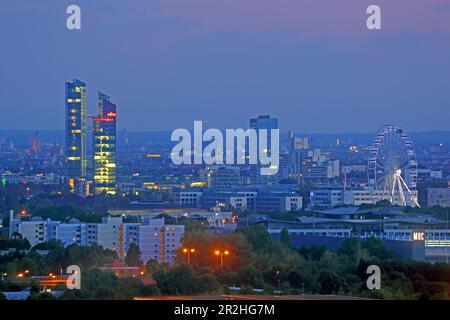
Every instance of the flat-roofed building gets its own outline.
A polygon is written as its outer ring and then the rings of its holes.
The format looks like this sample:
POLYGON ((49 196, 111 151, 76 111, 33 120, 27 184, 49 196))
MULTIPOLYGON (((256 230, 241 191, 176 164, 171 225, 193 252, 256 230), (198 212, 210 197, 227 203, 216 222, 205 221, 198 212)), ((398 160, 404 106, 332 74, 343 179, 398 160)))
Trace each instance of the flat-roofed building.
POLYGON ((427 206, 430 207, 436 206, 445 207, 450 207, 450 187, 448 188, 428 188, 427 191, 427 206))

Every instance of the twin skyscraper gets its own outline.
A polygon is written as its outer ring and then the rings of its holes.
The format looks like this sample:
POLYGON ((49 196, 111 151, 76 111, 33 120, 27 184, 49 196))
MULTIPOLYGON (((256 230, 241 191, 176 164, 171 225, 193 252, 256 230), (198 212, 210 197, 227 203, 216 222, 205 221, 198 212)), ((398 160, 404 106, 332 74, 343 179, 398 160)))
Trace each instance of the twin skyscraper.
POLYGON ((102 93, 98 92, 98 115, 94 116, 87 115, 86 104, 86 84, 78 79, 65 83, 65 140, 66 174, 68 182, 70 186, 71 192, 82 195, 97 194, 107 194, 114 195, 116 190, 116 105, 110 101, 110 97, 102 93), (88 163, 86 143, 89 130, 92 131, 92 165, 93 171, 87 169, 91 167, 88 163), (91 127, 88 127, 87 122, 88 117, 93 120, 91 127), (90 190, 91 180, 93 183, 93 190, 90 190), (92 175, 87 173, 92 171, 92 175))

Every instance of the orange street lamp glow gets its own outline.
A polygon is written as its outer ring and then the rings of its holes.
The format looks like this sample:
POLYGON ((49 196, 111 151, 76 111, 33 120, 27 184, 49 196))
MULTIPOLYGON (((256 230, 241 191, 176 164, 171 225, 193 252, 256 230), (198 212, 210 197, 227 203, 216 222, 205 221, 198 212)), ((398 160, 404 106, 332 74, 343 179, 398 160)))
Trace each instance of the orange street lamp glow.
POLYGON ((197 250, 194 248, 183 248, 183 253, 187 254, 187 262, 189 266, 190 263, 190 254, 195 252, 197 250))
POLYGON ((23 273, 19 273, 18 276, 18 278, 21 278, 25 275, 23 273))
POLYGON ((215 249, 214 253, 216 256, 220 256, 220 262, 222 269, 223 267, 224 262, 223 257, 224 255, 227 256, 231 253, 227 250, 224 251, 216 250, 215 249))

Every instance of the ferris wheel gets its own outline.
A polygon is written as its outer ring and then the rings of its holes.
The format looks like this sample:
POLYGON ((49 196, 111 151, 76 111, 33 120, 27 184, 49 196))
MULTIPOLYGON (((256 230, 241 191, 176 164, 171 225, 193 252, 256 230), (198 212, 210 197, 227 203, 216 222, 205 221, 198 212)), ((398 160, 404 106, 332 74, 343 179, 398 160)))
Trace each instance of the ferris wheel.
POLYGON ((417 199, 417 191, 415 190, 417 186, 417 162, 414 147, 410 138, 401 128, 391 125, 385 125, 380 128, 369 150, 368 171, 368 184, 378 190, 382 190, 381 200, 389 200, 392 204, 404 206, 408 205, 415 206, 419 206, 417 199))

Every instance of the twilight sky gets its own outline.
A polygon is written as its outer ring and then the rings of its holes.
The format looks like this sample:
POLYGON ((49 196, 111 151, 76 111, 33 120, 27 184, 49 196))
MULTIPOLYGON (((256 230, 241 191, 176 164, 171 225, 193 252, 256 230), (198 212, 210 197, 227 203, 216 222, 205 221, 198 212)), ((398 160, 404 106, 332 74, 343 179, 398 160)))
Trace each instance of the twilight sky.
POLYGON ((434 130, 450 130, 450 0, 127 0, 1 0, 0 9, 0 129, 62 129, 64 125, 64 81, 77 77, 88 84, 88 110, 91 115, 96 111, 96 95, 99 90, 107 93, 118 106, 119 129, 125 127, 130 131, 169 130, 179 127, 191 128, 194 120, 207 120, 210 127, 229 128, 248 127, 248 118, 259 114, 268 113, 279 118, 282 131, 293 129, 300 132, 372 132, 385 123, 397 124, 409 131, 434 130), (382 11, 382 31, 369 31, 366 27, 366 9, 369 4, 378 4, 382 11), (66 6, 77 3, 81 8, 82 30, 66 30, 66 6))

